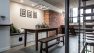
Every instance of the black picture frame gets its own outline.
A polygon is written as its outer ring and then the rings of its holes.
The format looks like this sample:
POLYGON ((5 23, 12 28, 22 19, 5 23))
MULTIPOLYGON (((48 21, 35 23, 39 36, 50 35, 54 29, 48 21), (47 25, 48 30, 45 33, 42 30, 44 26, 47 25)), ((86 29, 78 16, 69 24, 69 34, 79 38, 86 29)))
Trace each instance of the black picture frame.
POLYGON ((32 18, 32 11, 28 10, 27 11, 27 17, 32 18))
POLYGON ((20 16, 22 17, 26 17, 26 9, 24 9, 20 8, 20 16))
POLYGON ((37 12, 33 11, 33 18, 37 18, 37 12))

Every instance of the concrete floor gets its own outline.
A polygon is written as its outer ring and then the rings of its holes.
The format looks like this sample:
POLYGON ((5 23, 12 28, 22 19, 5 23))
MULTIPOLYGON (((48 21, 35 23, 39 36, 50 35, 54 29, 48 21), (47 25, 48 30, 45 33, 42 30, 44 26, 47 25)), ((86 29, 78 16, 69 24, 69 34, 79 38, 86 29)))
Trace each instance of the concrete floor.
MULTIPOLYGON (((35 50, 35 46, 31 45, 33 46, 29 46, 24 48, 22 44, 21 46, 18 46, 10 49, 10 50, 3 52, 0 53, 38 53, 40 52, 35 50)), ((70 45, 69 43, 70 47, 70 51, 68 52, 73 53, 78 53, 78 37, 76 36, 70 36, 70 45)), ((53 47, 49 49, 49 53, 65 53, 65 49, 64 51, 65 46, 62 45, 62 42, 61 44, 54 46, 53 47)), ((43 53, 45 53, 44 51, 43 53)))

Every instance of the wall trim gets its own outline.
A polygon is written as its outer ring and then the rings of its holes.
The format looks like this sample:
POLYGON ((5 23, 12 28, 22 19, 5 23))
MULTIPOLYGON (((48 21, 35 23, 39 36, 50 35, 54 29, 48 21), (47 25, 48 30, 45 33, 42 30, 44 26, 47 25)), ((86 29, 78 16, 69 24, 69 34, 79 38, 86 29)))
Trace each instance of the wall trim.
POLYGON ((4 48, 0 48, 0 52, 2 52, 10 49, 10 46, 8 46, 4 48))

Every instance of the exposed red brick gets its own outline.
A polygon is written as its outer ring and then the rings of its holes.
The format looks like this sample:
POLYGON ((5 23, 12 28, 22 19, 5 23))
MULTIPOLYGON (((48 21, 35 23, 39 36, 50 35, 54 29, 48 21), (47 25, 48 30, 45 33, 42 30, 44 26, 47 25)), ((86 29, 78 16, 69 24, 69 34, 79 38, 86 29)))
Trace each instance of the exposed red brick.
MULTIPOLYGON (((55 12, 51 10, 45 10, 44 13, 44 22, 50 27, 55 27, 60 28, 60 26, 61 24, 62 26, 64 22, 64 18, 63 14, 56 12, 55 12)), ((51 32, 48 34, 52 35, 56 33, 51 32)), ((60 31, 60 30, 59 28, 59 33, 60 31)))

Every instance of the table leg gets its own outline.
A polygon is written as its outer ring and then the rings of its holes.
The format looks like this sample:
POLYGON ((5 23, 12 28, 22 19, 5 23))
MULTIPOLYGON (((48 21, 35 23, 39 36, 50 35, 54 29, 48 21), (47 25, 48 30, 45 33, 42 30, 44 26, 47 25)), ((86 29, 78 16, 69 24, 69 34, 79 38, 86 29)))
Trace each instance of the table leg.
POLYGON ((50 37, 48 35, 48 30, 46 33, 46 38, 50 37))
POLYGON ((40 42, 40 53, 42 53, 43 45, 43 44, 44 43, 40 42))
POLYGON ((62 39, 63 37, 63 46, 65 42, 64 37, 63 35, 62 39))
POLYGON ((38 50, 38 32, 36 30, 35 35, 35 41, 36 43, 35 42, 36 46, 36 50, 38 50))
POLYGON ((27 37, 27 30, 25 30, 24 41, 24 47, 26 47, 27 37))
POLYGON ((56 29, 56 35, 58 35, 58 29, 56 29))
POLYGON ((46 53, 48 53, 48 42, 46 42, 45 46, 46 44, 46 53))

